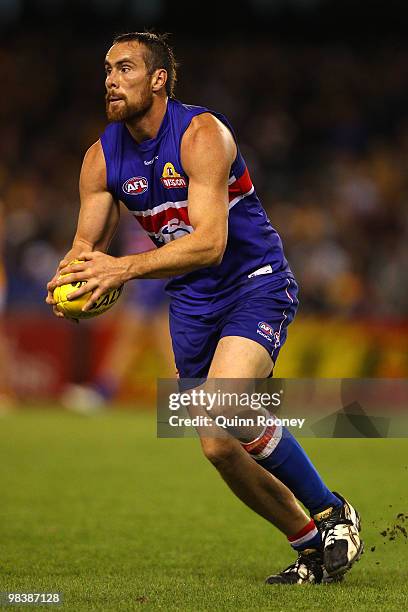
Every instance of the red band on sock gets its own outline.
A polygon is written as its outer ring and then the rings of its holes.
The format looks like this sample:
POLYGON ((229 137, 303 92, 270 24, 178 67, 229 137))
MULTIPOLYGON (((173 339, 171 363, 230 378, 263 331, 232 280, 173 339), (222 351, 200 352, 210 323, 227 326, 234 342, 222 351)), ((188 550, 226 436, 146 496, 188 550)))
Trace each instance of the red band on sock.
POLYGON ((263 451, 269 442, 272 438, 274 434, 276 427, 275 425, 271 426, 268 426, 265 431, 263 435, 259 438, 251 442, 246 443, 242 443, 242 446, 248 453, 257 455, 263 451))
POLYGON ((307 535, 307 534, 315 529, 315 523, 313 519, 311 519, 300 531, 295 534, 291 536, 288 536, 287 539, 291 542, 295 541, 307 535))

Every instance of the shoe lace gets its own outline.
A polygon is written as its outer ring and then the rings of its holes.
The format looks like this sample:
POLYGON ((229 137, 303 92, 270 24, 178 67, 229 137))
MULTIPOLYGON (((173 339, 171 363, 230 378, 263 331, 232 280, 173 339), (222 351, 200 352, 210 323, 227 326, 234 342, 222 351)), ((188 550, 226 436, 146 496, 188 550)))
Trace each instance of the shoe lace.
POLYGON ((293 571, 297 572, 303 564, 309 571, 313 571, 316 569, 316 565, 321 565, 322 561, 318 552, 309 554, 304 554, 300 552, 296 561, 283 570, 281 573, 288 573, 293 571))
POLYGON ((337 509, 333 509, 331 515, 327 518, 317 522, 319 527, 322 534, 322 538, 326 545, 332 544, 335 539, 335 528, 341 525, 347 525, 352 526, 353 524, 352 520, 348 519, 344 516, 342 512, 342 508, 341 507, 337 509))
POLYGON ((329 517, 316 522, 320 528, 321 531, 328 531, 332 529, 338 525, 352 525, 353 521, 345 517, 342 513, 342 507, 333 510, 329 517))

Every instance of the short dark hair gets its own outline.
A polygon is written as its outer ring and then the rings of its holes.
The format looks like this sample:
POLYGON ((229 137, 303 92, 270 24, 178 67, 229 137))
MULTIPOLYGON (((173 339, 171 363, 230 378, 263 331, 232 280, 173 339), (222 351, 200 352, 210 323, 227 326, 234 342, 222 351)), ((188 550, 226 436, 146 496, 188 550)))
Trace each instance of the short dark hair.
POLYGON ((175 58, 172 48, 167 44, 168 34, 157 34, 150 32, 131 32, 118 35, 114 39, 112 44, 128 42, 137 42, 144 45, 148 51, 145 55, 145 63, 149 74, 153 74, 154 71, 160 68, 164 68, 167 72, 166 92, 170 98, 174 98, 174 91, 177 78, 177 69, 178 65, 175 58))

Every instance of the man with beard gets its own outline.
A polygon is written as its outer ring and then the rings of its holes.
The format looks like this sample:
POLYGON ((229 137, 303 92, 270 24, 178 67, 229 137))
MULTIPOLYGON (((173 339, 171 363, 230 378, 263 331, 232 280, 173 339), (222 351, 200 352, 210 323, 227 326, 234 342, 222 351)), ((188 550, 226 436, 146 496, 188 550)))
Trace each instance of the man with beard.
MULTIPOLYGON (((80 180, 81 209, 74 242, 48 286, 48 303, 56 310, 52 295, 55 286, 85 280, 87 285, 71 293, 71 299, 93 291, 84 309, 88 310, 102 294, 136 278, 171 278, 166 287, 171 298, 170 329, 177 368, 183 385, 183 379, 230 379, 251 380, 270 376, 297 306, 297 285, 283 253, 282 244, 259 201, 230 124, 224 116, 203 107, 185 105, 175 99, 176 61, 164 37, 148 33, 129 33, 116 38, 106 56, 106 111, 110 123, 99 141, 89 149, 84 159, 80 180), (105 254, 118 223, 120 200, 126 205, 158 248, 146 252, 117 258, 105 254), (84 261, 69 264, 74 258, 84 261)), ((328 489, 296 440, 287 429, 270 425, 210 438, 206 428, 199 431, 203 451, 232 490, 242 501, 281 530, 298 553, 297 561, 283 571, 268 578, 270 584, 316 583, 341 577, 361 555, 363 548, 359 535, 359 515, 346 500, 328 489), (304 504, 314 518, 308 518, 296 502, 294 496, 304 504)))

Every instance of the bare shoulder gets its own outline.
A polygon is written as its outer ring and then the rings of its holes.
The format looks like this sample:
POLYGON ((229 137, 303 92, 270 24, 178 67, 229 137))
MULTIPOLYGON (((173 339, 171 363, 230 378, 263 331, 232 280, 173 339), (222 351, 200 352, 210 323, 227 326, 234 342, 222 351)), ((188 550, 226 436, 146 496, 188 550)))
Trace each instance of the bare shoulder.
POLYGON ((234 148, 235 144, 233 137, 229 129, 218 119, 210 113, 203 113, 194 117, 185 133, 183 140, 187 142, 190 145, 197 141, 220 141, 234 148))
POLYGON ((106 164, 101 142, 98 139, 87 151, 84 157, 80 178, 80 186, 81 190, 100 191, 98 190, 107 191, 107 185, 106 164))
POLYGON ((91 166, 94 170, 99 168, 102 166, 106 168, 105 159, 101 142, 100 139, 90 146, 85 154, 83 162, 83 166, 87 168, 91 166))
POLYGON ((199 156, 211 156, 215 162, 217 158, 221 157, 231 165, 235 159, 237 151, 234 139, 230 131, 223 123, 210 113, 204 113, 194 117, 191 122, 184 135, 181 144, 181 153, 183 166, 188 167, 192 158, 199 156))

